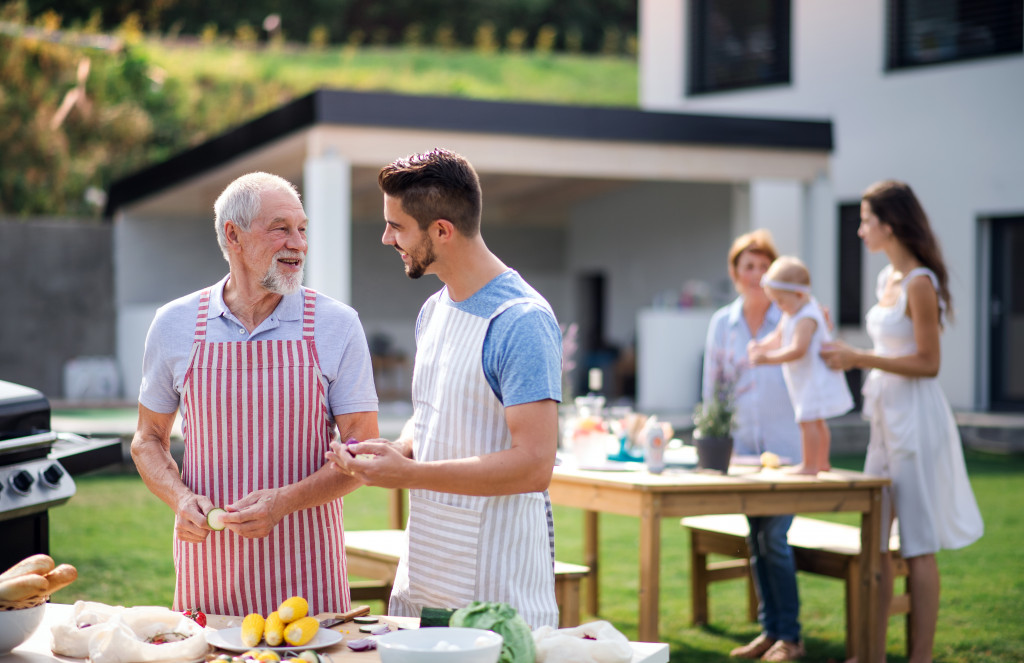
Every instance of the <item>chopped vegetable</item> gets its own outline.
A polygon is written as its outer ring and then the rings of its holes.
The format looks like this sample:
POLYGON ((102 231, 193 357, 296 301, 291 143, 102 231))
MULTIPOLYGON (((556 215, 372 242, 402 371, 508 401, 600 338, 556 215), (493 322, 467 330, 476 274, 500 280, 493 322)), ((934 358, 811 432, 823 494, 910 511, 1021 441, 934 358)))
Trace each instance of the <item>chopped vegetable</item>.
POLYGON ((425 607, 421 609, 420 620, 420 627, 442 627, 449 626, 449 623, 455 611, 450 609, 430 607, 425 607))
POLYGON ((196 622, 199 626, 204 627, 207 625, 207 619, 206 615, 196 608, 190 608, 182 612, 184 615, 196 622))
POLYGON ((223 521, 223 517, 227 512, 222 508, 216 507, 207 512, 207 522, 211 529, 215 531, 221 531, 225 529, 225 524, 223 521))
POLYGON ((372 637, 364 638, 347 642, 347 646, 353 651, 366 651, 376 649, 377 645, 376 639, 372 637))

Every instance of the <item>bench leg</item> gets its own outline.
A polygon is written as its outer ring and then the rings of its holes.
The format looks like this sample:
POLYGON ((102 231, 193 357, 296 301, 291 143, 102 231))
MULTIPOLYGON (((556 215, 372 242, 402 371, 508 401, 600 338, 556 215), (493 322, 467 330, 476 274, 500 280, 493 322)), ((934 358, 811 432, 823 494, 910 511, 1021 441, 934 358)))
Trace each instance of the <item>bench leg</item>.
POLYGON ((698 551, 699 547, 696 534, 691 529, 691 592, 692 614, 692 624, 696 625, 707 624, 709 619, 708 612, 708 586, 707 563, 707 555, 698 551))
POLYGON ((759 600, 753 578, 752 573, 748 570, 746 581, 748 592, 748 617, 749 621, 757 623, 758 622, 759 600))
POLYGON ((566 579, 555 579, 556 601, 559 607, 559 628, 565 628, 574 627, 580 625, 580 580, 576 578, 566 579))
POLYGON ((586 579, 587 595, 587 613, 596 617, 599 613, 599 597, 598 593, 599 565, 598 557, 599 543, 599 528, 598 513, 593 511, 584 511, 584 525, 583 529, 584 545, 584 565, 588 566, 590 570, 586 579))

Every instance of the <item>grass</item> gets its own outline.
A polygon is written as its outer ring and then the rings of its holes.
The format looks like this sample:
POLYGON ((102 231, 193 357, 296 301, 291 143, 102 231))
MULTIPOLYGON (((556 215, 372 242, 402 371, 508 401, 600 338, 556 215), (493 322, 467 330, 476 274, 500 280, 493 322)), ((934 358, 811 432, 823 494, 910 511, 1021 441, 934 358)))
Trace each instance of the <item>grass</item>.
MULTIPOLYGON (((972 483, 985 520, 986 534, 980 542, 960 551, 942 551, 938 557, 943 581, 940 625, 935 648, 936 660, 946 663, 1007 663, 1024 660, 1024 631, 1019 627, 1024 605, 1024 520, 1018 501, 1024 486, 1024 456, 1003 457, 970 452, 967 457, 972 483)), ((126 605, 169 605, 173 594, 171 547, 172 515, 134 475, 105 475, 79 478, 77 495, 67 505, 51 511, 51 552, 57 561, 73 563, 80 569, 80 580, 53 597, 60 602, 87 599, 126 605)), ((664 522, 662 543, 661 638, 670 644, 672 660, 705 663, 728 661, 728 650, 756 635, 758 626, 746 621, 745 587, 742 582, 716 583, 711 590, 711 625, 702 628, 690 626, 688 542, 675 519, 664 522)), ((636 639, 638 525, 633 518, 601 515, 601 614, 631 639, 636 639)), ((801 617, 811 662, 843 658, 844 631, 841 584, 835 580, 802 574, 799 578, 802 604, 801 617)), ((374 529, 386 526, 386 491, 367 487, 346 498, 345 518, 348 529, 374 529)), ((582 561, 582 518, 577 510, 555 507, 558 557, 565 561, 582 561)), ((888 635, 889 662, 905 662, 902 621, 894 619, 888 635)), ((835 465, 859 470, 863 458, 834 458, 835 465)), ((853 514, 829 514, 830 519, 855 524, 853 514)))
POLYGON ((637 67, 635 59, 623 56, 522 53, 483 53, 470 50, 448 50, 424 47, 387 48, 383 47, 336 47, 322 50, 304 49, 242 49, 226 45, 175 44, 149 40, 141 46, 148 59, 162 68, 171 76, 185 81, 223 78, 232 80, 281 81, 301 94, 322 86, 362 90, 389 90, 415 94, 469 97, 484 99, 627 106, 637 106, 637 67))
POLYGON ((162 70, 161 76, 177 85, 182 95, 178 112, 189 115, 198 134, 190 138, 191 142, 216 134, 318 88, 337 88, 360 91, 390 91, 404 94, 470 98, 490 100, 602 106, 637 107, 638 79, 636 58, 621 56, 521 53, 490 53, 422 47, 336 47, 320 50, 296 47, 280 48, 240 48, 224 44, 176 43, 149 39, 136 47, 149 63, 162 70))

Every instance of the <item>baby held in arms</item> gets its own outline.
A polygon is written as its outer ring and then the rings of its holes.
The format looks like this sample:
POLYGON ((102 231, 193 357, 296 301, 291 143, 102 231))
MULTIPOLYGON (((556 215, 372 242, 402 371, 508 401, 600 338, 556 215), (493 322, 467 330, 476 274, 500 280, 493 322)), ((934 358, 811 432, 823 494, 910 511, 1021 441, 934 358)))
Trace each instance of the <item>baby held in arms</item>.
POLYGON ((832 339, 822 309, 811 294, 809 270, 798 258, 783 255, 775 260, 764 275, 761 284, 767 295, 779 308, 783 314, 775 330, 760 341, 752 340, 748 346, 748 356, 752 364, 781 364, 786 385, 800 429, 803 459, 793 472, 813 475, 831 468, 829 459, 830 431, 825 419, 847 413, 854 404, 843 373, 828 368, 819 355, 822 343, 832 339))

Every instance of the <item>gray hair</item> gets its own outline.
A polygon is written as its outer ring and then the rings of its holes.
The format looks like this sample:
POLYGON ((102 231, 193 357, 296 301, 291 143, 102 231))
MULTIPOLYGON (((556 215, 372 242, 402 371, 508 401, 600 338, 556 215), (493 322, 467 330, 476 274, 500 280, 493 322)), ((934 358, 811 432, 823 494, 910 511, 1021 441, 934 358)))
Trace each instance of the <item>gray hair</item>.
POLYGON ((229 220, 236 224, 243 231, 249 231, 252 221, 260 215, 262 193, 271 190, 280 190, 291 194, 299 202, 299 193, 294 185, 279 176, 263 172, 253 172, 235 179, 220 195, 214 204, 215 218, 215 227, 219 246, 226 260, 228 256, 226 245, 225 222, 229 220))

